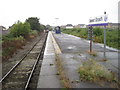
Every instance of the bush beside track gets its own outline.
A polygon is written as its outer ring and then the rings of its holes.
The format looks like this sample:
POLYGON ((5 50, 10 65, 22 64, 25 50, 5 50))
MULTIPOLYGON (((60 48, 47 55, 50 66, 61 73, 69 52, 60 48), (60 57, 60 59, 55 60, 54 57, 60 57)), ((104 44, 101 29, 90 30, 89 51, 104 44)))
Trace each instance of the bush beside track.
MULTIPOLYGON (((118 29, 107 29, 106 32, 107 35, 106 40, 106 44, 111 47, 115 48, 120 49, 120 46, 118 45, 120 37, 117 36, 119 36, 118 29)), ((77 36, 83 38, 88 39, 88 29, 86 28, 78 28, 80 29, 76 28, 72 28, 74 29, 62 29, 62 32, 65 33, 77 36)), ((104 43, 104 29, 100 28, 94 28, 93 30, 94 36, 93 40, 94 38, 94 42, 100 43, 104 43)))
POLYGON ((25 42, 30 41, 39 35, 40 35, 40 33, 46 28, 42 28, 40 31, 36 30, 31 30, 31 27, 29 23, 27 22, 22 23, 22 22, 19 21, 13 25, 10 29, 10 33, 6 35, 3 35, 2 38, 1 42, 2 46, 2 61, 5 61, 12 57, 15 52, 19 49, 23 49, 21 48, 27 43, 25 42))

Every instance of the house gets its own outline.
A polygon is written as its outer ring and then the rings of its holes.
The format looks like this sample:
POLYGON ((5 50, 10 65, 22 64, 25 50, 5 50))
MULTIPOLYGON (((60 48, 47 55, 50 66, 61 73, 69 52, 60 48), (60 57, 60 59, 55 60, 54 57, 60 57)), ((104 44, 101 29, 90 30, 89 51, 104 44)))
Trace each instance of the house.
POLYGON ((66 27, 66 29, 72 29, 73 27, 73 25, 71 24, 67 24, 66 27))
POLYGON ((0 33, 3 35, 7 35, 9 32, 10 31, 3 26, 0 26, 0 33))
POLYGON ((0 26, 0 31, 5 30, 7 29, 3 26, 0 26))
POLYGON ((61 25, 61 27, 60 25, 61 29, 65 29, 66 27, 66 25, 61 25))
POLYGON ((108 23, 108 24, 107 28, 110 29, 118 29, 118 27, 119 23, 108 23))
POLYGON ((86 25, 84 24, 79 24, 73 27, 77 28, 86 28, 86 25))

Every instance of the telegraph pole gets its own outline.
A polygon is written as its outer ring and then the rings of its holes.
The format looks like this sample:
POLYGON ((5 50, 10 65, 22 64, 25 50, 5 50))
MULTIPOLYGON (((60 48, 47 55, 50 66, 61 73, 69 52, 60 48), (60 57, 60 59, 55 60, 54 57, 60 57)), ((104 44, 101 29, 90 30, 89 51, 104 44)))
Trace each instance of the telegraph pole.
POLYGON ((57 22, 59 18, 55 18, 56 22, 56 26, 58 26, 58 22, 57 22))
MULTIPOLYGON (((104 59, 106 59, 106 25, 104 25, 104 59)), ((106 12, 104 12, 104 19, 106 15, 106 12)))
POLYGON ((92 30, 94 28, 91 26, 89 27, 90 31, 90 53, 92 53, 92 32, 93 34, 92 30))

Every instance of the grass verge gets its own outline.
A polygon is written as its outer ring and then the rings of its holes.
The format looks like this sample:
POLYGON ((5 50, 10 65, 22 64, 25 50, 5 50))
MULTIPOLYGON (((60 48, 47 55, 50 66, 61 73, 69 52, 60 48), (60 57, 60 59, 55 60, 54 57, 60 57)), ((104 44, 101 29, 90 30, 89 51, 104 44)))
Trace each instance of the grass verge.
POLYGON ((97 83, 102 84, 102 82, 106 81, 112 83, 110 84, 114 83, 115 85, 112 87, 117 87, 118 89, 118 85, 117 82, 118 82, 117 78, 116 78, 114 73, 110 71, 103 66, 99 64, 94 60, 90 59, 90 60, 85 61, 82 66, 78 69, 78 73, 80 74, 80 79, 83 80, 97 83))
POLYGON ((60 79, 64 87, 68 90, 70 90, 71 87, 72 89, 72 86, 71 86, 69 78, 67 77, 64 71, 62 63, 59 55, 56 54, 56 63, 58 71, 56 74, 57 75, 61 76, 60 77, 60 79))

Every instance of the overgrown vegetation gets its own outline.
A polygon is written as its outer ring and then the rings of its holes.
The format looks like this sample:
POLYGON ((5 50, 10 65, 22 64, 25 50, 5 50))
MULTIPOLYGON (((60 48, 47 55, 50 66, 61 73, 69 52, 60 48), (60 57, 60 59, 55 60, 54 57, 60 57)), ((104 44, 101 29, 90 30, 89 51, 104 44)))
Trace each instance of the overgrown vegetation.
POLYGON ((84 62, 82 66, 78 69, 79 75, 80 73, 80 78, 81 80, 85 80, 97 83, 99 83, 97 82, 101 83, 101 81, 113 82, 117 82, 117 79, 115 77, 114 73, 113 73, 107 69, 103 66, 99 64, 94 60, 88 60, 84 62))
POLYGON ((34 38, 39 35, 40 31, 43 31, 46 27, 43 25, 42 24, 40 25, 39 20, 38 18, 31 18, 27 20, 25 20, 29 22, 25 22, 23 23, 19 21, 16 23, 11 26, 13 27, 10 27, 10 33, 6 35, 2 36, 1 40, 2 38, 1 44, 2 42, 2 59, 3 61, 8 60, 11 56, 12 58, 12 56, 17 50, 18 49, 22 49, 22 47, 27 43, 25 42, 34 38), (38 23, 39 26, 37 26, 36 27, 36 23, 38 23), (30 23, 31 22, 33 23, 30 23), (35 30, 32 30, 33 29, 35 30))
POLYGON ((96 55, 97 57, 97 52, 95 51, 91 51, 93 52, 88 51, 89 54, 95 57, 96 55))
MULTIPOLYGON (((118 36, 119 32, 118 34, 118 29, 113 30, 115 29, 113 29, 109 30, 111 29, 107 29, 106 32, 107 37, 106 38, 106 44, 111 47, 115 48, 120 49, 120 46, 118 44, 120 41, 119 42, 120 37, 118 37, 119 35, 118 36)), ((62 32, 65 33, 77 36, 83 38, 88 39, 88 29, 86 28, 78 28, 80 29, 76 28, 72 28, 74 29, 63 29, 62 32)), ((104 29, 102 28, 94 28, 93 31, 94 35, 93 40, 94 38, 94 42, 100 43, 104 43, 104 29)))
POLYGON ((25 22, 26 23, 23 23, 19 21, 17 23, 12 26, 10 30, 10 34, 12 37, 16 37, 23 36, 25 38, 29 33, 31 29, 29 28, 31 28, 29 23, 25 22))
POLYGON ((28 22, 30 24, 31 28, 31 30, 36 30, 40 31, 40 27, 39 18, 35 17, 31 17, 27 19, 26 18, 26 22, 28 22))
POLYGON ((2 45, 2 60, 6 60, 10 58, 14 53, 14 51, 15 53, 17 49, 22 49, 22 46, 26 45, 25 44, 25 39, 21 36, 19 37, 11 38, 7 38, 5 37, 3 42, 2 45))
POLYGON ((62 32, 65 33, 73 35, 84 38, 87 38, 87 29, 82 29, 84 28, 78 29, 79 28, 75 28, 71 29, 62 29, 62 32))
POLYGON ((57 54, 55 55, 57 68, 58 72, 55 74, 60 76, 60 79, 65 89, 68 90, 71 88, 72 88, 69 78, 67 77, 63 68, 63 66, 59 55, 57 54))

